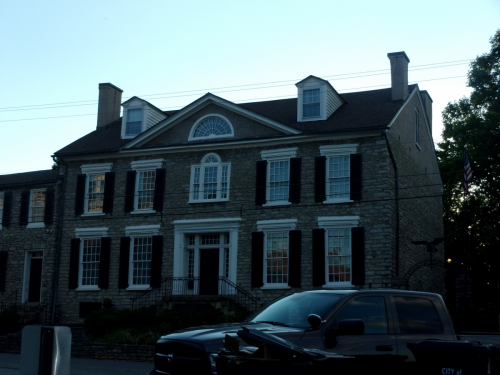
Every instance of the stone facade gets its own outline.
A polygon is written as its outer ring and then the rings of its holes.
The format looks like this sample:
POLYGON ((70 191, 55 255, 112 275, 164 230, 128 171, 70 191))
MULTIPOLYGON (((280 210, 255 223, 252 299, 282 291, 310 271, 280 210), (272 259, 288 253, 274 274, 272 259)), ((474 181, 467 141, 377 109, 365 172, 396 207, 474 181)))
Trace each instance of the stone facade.
MULTIPOLYGON (((240 110, 235 105, 208 94, 176 114, 169 111, 167 118, 130 141, 110 140, 116 145, 106 150, 106 140, 124 132, 115 121, 55 153, 64 162, 60 173, 64 176, 63 206, 58 212, 63 223, 60 237, 23 229, 18 232, 1 231, 0 242, 9 248, 26 250, 26 240, 45 236, 44 246, 56 249, 56 240, 60 245, 59 269, 47 266, 47 276, 57 272, 57 320, 63 324, 81 322, 85 303, 97 306, 109 297, 116 308, 132 308, 131 299, 143 294, 150 285, 160 287, 157 298, 151 303, 167 307, 177 298, 179 303, 192 303, 198 294, 207 294, 184 280, 182 290, 167 283, 182 278, 194 279, 215 268, 215 274, 264 302, 288 291, 328 288, 406 288, 444 293, 444 270, 439 267, 417 266, 430 257, 426 249, 412 244, 413 240, 431 240, 442 235, 441 183, 428 118, 430 98, 426 93, 424 105, 417 85, 413 86, 405 100, 390 101, 390 89, 367 93, 366 113, 356 107, 356 101, 363 103, 362 93, 351 96, 337 111, 342 121, 335 124, 336 112, 325 121, 290 122, 296 120, 297 101, 263 102, 262 109, 254 103, 252 112, 240 110), (194 166, 201 164, 209 153, 219 158, 219 167, 228 166, 229 184, 228 197, 199 202, 193 200, 194 166), (138 181, 129 179, 139 161, 154 161, 151 171, 166 172, 165 184, 159 197, 155 195, 153 209, 141 211, 129 209, 130 188, 137 194, 138 181), (334 202, 321 198, 321 160, 338 160, 326 153, 333 152, 346 158, 342 163, 350 167, 350 195, 334 202), (269 203, 269 190, 266 205, 259 201, 259 179, 265 178, 269 187, 269 172, 262 178, 262 162, 274 152, 285 155, 275 160, 286 160, 288 199, 273 205, 269 203), (89 177, 97 167, 95 174, 113 173, 114 185, 105 181, 104 208, 91 215, 80 213, 78 201, 89 198, 89 177), (233 136, 190 140, 193 126, 207 115, 218 116, 231 124, 233 136), (140 267, 135 255, 148 247, 139 248, 133 237, 152 240, 151 265, 147 270, 147 285, 139 285, 140 267), (262 256, 279 254, 283 259, 266 269, 262 256), (359 173, 362 188, 358 196, 351 191, 356 184, 353 173, 359 173), (99 273, 83 273, 83 261, 99 269, 99 273), (285 240, 272 243, 268 233, 285 234, 285 240), (336 257, 343 265, 327 267, 330 258, 336 257), (416 110, 419 114, 420 133, 416 135, 416 110), (167 289, 171 295, 167 303, 161 294, 167 289), (98 257, 83 260, 87 250, 98 257), (280 251, 264 252, 274 243, 280 251), (377 107, 367 102, 380 100, 380 114, 377 107), (266 123, 265 113, 277 115, 266 123), (86 174, 87 182, 81 183, 81 174, 86 174), (283 257, 282 246, 288 250, 283 257)), ((9 256, 13 268, 20 268, 21 257, 9 256)), ((442 247, 432 257, 442 263, 444 255, 442 247)), ((54 260, 55 250, 46 254, 54 260)), ((21 283, 9 285, 9 291, 21 283)))

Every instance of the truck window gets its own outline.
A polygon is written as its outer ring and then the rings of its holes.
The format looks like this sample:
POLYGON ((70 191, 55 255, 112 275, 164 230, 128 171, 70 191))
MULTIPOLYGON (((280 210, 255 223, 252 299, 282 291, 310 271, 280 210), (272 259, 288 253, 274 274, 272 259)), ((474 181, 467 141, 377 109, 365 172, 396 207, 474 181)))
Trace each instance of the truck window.
POLYGON ((365 328, 365 334, 388 334, 388 328, 386 308, 384 298, 385 297, 361 297, 349 302, 349 304, 343 308, 334 320, 333 327, 337 327, 339 321, 347 319, 360 319, 364 322, 365 328))
POLYGON ((394 299, 399 322, 399 327, 400 333, 420 334, 421 333, 441 333, 444 331, 436 309, 431 300, 424 298, 408 297, 396 296, 394 299))

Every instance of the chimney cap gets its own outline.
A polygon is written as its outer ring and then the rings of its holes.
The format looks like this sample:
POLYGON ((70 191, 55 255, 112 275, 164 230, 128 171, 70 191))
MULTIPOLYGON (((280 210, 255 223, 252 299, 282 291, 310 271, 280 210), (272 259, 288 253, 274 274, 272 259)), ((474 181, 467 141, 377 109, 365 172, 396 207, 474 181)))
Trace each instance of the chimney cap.
POLYGON ((109 86, 114 89, 122 93, 123 91, 123 90, 114 85, 110 83, 100 83, 99 86, 100 89, 103 86, 109 86))
POLYGON ((390 59, 394 57, 398 57, 401 56, 405 57, 408 63, 410 62, 410 60, 406 54, 405 51, 399 51, 401 52, 397 52, 389 53, 387 55, 389 59, 390 59))

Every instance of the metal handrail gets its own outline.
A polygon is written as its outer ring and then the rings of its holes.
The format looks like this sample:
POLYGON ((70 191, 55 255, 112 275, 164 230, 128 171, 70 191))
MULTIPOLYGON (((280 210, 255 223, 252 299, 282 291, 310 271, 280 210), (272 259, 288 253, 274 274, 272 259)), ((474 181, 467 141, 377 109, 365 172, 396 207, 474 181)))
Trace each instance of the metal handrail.
MULTIPOLYGON (((165 296, 195 296, 200 295, 200 277, 168 277, 162 278, 159 289, 150 287, 139 294, 131 298, 132 309, 154 305, 161 301, 165 296)), ((218 276, 218 295, 227 297, 233 300, 238 305, 250 311, 255 310, 258 306, 259 298, 253 296, 247 291, 230 280, 223 276, 218 276)))

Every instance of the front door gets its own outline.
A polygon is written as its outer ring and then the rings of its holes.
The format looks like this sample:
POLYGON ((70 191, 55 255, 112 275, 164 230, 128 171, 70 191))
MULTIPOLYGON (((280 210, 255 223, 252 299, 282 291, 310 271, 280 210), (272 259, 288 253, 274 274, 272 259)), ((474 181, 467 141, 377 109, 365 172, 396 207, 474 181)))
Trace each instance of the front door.
POLYGON ((42 268, 43 262, 43 258, 39 258, 31 257, 30 260, 29 284, 28 289, 28 298, 27 302, 40 302, 41 286, 42 268))
POLYGON ((219 249, 200 249, 200 280, 199 295, 218 295, 219 263, 219 249))

